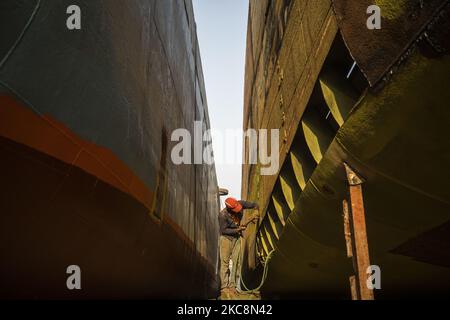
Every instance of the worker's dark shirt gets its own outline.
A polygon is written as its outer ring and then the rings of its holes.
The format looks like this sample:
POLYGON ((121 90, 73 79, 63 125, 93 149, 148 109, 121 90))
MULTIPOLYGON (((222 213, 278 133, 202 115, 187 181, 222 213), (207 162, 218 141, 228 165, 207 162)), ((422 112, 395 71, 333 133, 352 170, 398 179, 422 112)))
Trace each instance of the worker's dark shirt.
MULTIPOLYGON (((233 220, 230 212, 225 208, 219 212, 219 219, 220 233, 228 238, 232 239, 235 238, 239 238, 240 234, 239 227, 233 220)), ((237 213, 240 221, 243 216, 243 209, 252 209, 257 207, 256 203, 240 200, 242 207, 241 212, 237 213)))

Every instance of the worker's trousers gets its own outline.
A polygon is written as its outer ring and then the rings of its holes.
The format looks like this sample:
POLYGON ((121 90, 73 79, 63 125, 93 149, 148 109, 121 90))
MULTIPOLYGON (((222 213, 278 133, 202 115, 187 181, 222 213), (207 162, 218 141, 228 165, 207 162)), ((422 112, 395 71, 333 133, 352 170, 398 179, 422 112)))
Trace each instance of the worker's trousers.
POLYGON ((220 271, 221 289, 228 287, 232 288, 236 288, 237 280, 240 275, 240 242, 241 242, 240 238, 234 238, 230 239, 222 235, 221 235, 219 240, 220 260, 220 271), (230 258, 232 262, 231 272, 230 269, 230 258))

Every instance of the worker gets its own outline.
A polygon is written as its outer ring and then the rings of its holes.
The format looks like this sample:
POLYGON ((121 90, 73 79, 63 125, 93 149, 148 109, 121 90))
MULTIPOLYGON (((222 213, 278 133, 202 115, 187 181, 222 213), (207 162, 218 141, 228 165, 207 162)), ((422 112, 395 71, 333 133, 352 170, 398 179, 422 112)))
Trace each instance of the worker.
MULTIPOLYGON (((240 252, 242 232, 246 229, 246 225, 241 224, 244 209, 258 209, 258 204, 256 203, 240 200, 239 201, 234 198, 230 197, 225 200, 225 208, 219 212, 220 237, 219 241, 220 257, 220 271, 221 289, 222 293, 226 293, 227 290, 233 294, 238 294, 236 287, 240 266, 240 252), (232 271, 229 270, 230 258, 232 262, 232 271)), ((249 222, 254 221, 257 217, 252 218, 249 222)))

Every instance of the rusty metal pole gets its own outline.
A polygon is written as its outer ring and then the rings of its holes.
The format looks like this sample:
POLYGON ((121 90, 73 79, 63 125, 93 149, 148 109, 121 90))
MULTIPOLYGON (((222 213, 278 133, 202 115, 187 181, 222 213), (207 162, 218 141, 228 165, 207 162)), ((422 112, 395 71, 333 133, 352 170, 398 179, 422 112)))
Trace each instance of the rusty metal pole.
MULTIPOLYGON (((368 274, 366 273, 370 265, 370 262, 367 236, 363 198, 362 189, 363 179, 354 170, 344 163, 345 168, 349 185, 350 201, 351 206, 350 210, 344 206, 344 223, 345 221, 345 211, 350 212, 349 221, 350 219, 350 235, 354 235, 350 238, 352 245, 352 256, 355 262, 356 272, 356 286, 358 290, 356 290, 356 297, 362 300, 374 300, 374 295, 373 290, 368 288, 367 283, 368 274)), ((355 298, 354 293, 355 290, 352 287, 352 297, 355 298)), ((349 282, 354 283, 352 277, 349 282)), ((346 234, 346 240, 348 238, 346 234)))

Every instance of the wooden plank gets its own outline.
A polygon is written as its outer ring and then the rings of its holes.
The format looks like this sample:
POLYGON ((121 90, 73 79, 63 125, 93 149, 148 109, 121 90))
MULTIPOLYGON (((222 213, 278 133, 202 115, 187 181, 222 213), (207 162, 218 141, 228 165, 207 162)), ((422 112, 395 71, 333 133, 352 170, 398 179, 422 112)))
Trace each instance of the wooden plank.
POLYGON ((351 235, 350 220, 348 203, 347 200, 343 200, 343 208, 344 228, 344 232, 345 236, 347 253, 347 257, 352 258, 353 256, 353 249, 351 235))
MULTIPOLYGON (((353 254, 354 248, 352 236, 351 231, 351 225, 349 209, 348 201, 344 199, 343 202, 343 210, 344 230, 347 252, 347 257, 352 258, 353 262, 354 269, 357 270, 355 258, 353 254)), ((353 275, 349 277, 349 281, 351 292, 351 296, 352 300, 360 300, 360 299, 357 281, 357 276, 353 275)))
POLYGON ((349 279, 351 291, 351 294, 352 300, 360 300, 360 299, 357 288, 356 280, 356 276, 352 275, 349 279))
POLYGON ((369 289, 366 282, 367 276, 366 272, 370 265, 370 262, 368 244, 365 217, 362 188, 363 179, 358 176, 349 166, 345 164, 347 174, 347 178, 350 186, 351 214, 352 229, 353 231, 354 246, 355 250, 353 255, 356 259, 357 273, 357 279, 359 290, 361 300, 374 300, 374 295, 373 290, 369 289))

